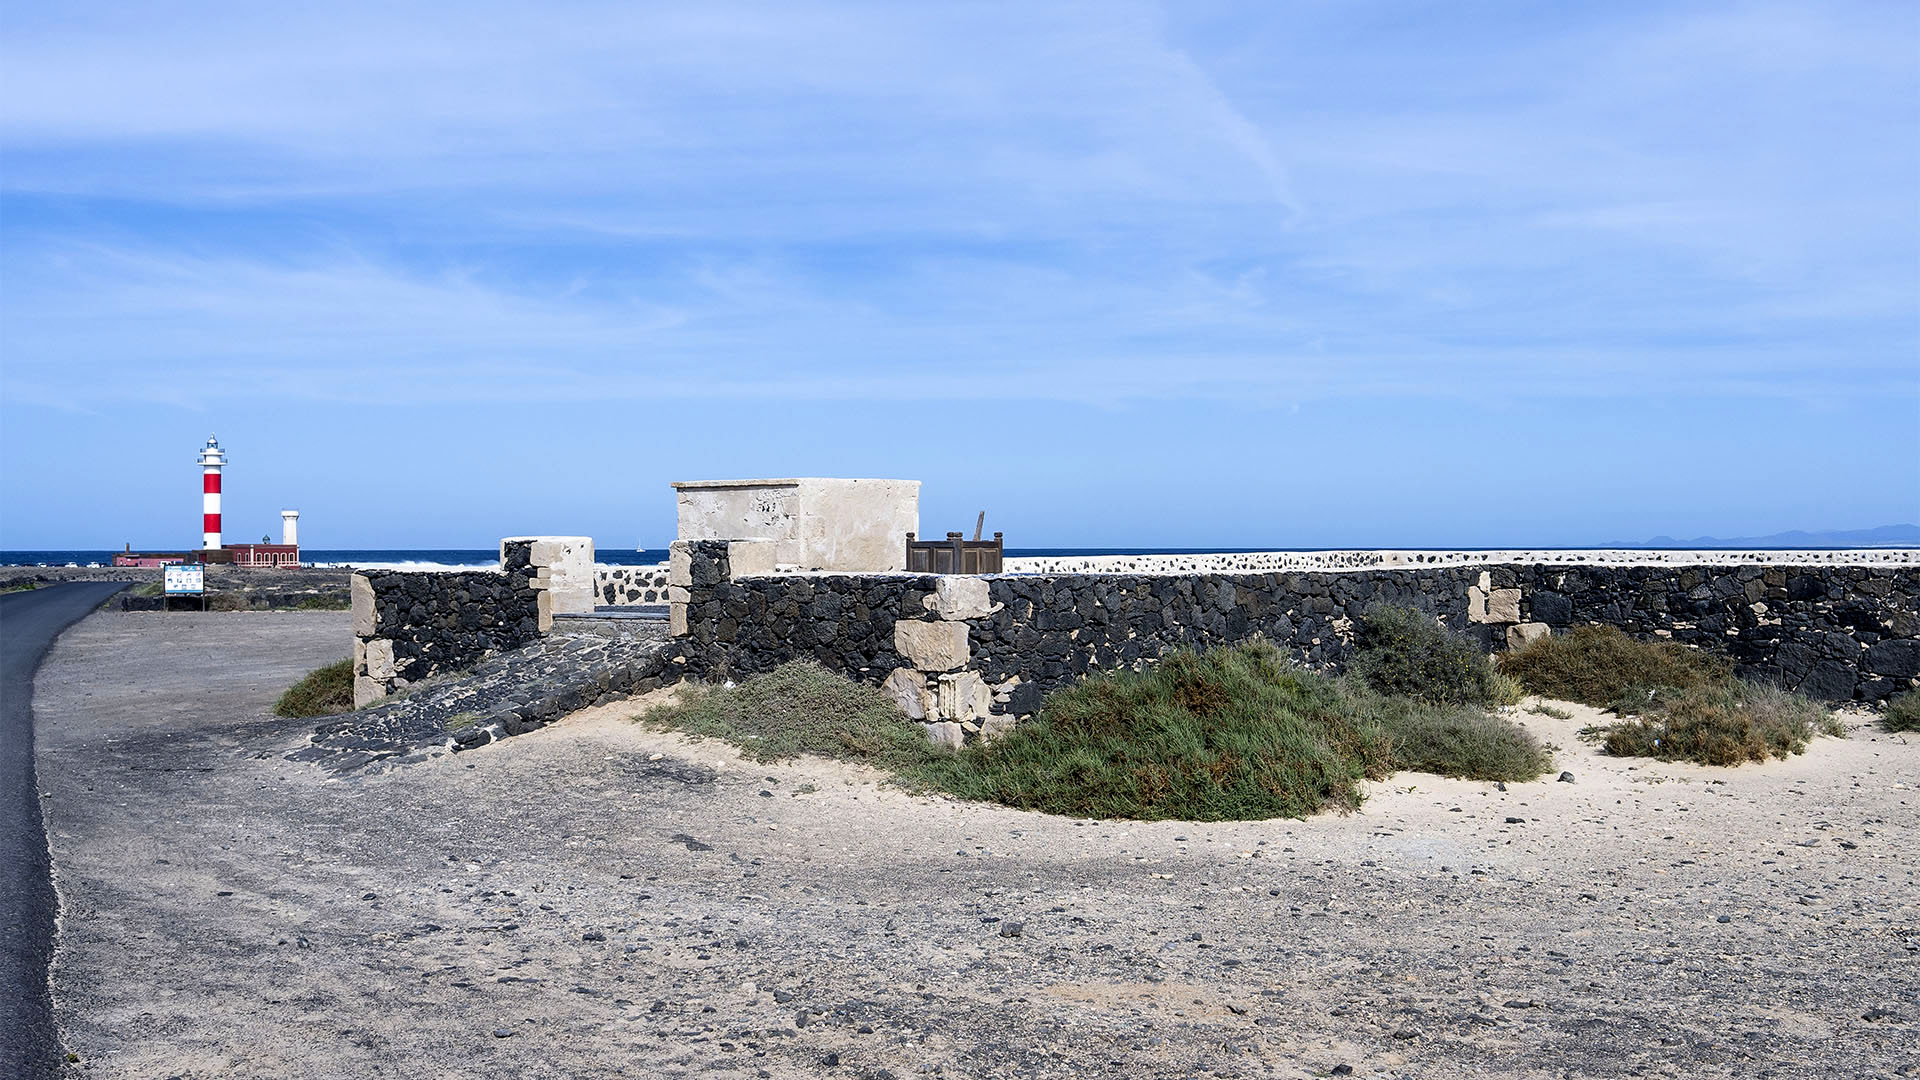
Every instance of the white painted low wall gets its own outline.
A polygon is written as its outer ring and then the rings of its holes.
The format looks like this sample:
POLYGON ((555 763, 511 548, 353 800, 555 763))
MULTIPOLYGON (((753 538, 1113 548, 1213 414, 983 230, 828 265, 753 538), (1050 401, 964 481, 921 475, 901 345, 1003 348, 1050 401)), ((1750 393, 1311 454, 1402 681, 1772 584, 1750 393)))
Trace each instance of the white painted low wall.
POLYGON ((1799 550, 1670 550, 1634 549, 1454 551, 1444 550, 1374 550, 1028 557, 1008 557, 1003 562, 1003 572, 1061 574, 1085 573, 1168 574, 1262 572, 1285 570, 1352 570, 1509 564, 1542 565, 1676 566, 1751 564, 1786 566, 1920 566, 1920 548, 1877 549, 1799 550))
POLYGON ((596 565, 594 569, 595 604, 599 606, 630 606, 668 603, 669 569, 666 563, 647 566, 596 565))

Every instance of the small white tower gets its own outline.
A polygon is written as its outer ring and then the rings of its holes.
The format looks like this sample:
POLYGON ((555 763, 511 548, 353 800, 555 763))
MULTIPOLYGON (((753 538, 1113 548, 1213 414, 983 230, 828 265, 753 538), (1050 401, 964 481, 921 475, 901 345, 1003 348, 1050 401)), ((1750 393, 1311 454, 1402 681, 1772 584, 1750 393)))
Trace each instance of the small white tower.
POLYGON ((218 550, 221 546, 221 472, 226 462, 226 458, 215 437, 210 435, 206 445, 201 451, 199 462, 203 470, 203 545, 206 550, 218 550))
POLYGON ((299 516, 299 510, 282 510, 281 515, 283 522, 283 533, 281 543, 286 546, 298 546, 297 524, 299 516))

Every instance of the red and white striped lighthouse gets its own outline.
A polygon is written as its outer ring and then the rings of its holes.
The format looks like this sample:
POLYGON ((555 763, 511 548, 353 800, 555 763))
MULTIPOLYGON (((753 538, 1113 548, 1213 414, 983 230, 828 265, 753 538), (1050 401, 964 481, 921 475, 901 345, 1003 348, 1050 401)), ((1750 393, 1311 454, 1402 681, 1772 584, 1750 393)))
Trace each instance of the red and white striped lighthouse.
POLYGON ((226 462, 224 451, 220 448, 215 437, 210 435, 206 445, 201 451, 199 462, 203 469, 203 516, 204 548, 210 551, 221 549, 221 472, 226 462))

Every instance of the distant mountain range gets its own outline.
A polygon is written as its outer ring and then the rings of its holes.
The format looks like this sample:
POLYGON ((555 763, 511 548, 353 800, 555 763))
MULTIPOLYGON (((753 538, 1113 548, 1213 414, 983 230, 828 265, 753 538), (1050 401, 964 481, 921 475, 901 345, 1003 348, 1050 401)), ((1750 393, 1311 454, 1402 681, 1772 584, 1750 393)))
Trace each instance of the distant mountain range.
POLYGON ((1760 548, 1808 548, 1899 547, 1920 546, 1920 525, 1898 524, 1858 530, 1834 530, 1813 532, 1796 530, 1762 536, 1729 538, 1703 537, 1688 539, 1659 536, 1647 540, 1609 544, 1603 546, 1630 548, 1671 548, 1675 549, 1743 547, 1760 548))

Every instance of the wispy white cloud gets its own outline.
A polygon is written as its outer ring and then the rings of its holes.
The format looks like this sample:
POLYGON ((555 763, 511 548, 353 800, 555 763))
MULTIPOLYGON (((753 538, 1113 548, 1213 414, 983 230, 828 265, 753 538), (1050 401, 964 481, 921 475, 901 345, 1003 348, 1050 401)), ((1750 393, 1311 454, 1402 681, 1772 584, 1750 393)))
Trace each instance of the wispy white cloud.
POLYGON ((1802 394, 1814 382, 1841 396, 1912 392, 1916 322, 1915 14, 1908 5, 1698 5, 1679 11, 1618 6, 1484 18, 1365 4, 1199 7, 1099 2, 1083 5, 372 6, 154 8, 10 9, 0 42, 0 189, 5 192, 7 394, 15 400, 60 400, 81 363, 117 373, 88 392, 142 397, 169 366, 215 365, 222 394, 328 397, 434 386, 440 394, 540 397, 978 395, 989 382, 943 375, 962 362, 1034 397, 1103 402, 1178 397, 1294 401, 1330 395, 1802 394))
POLYGON ((1733 345, 1636 341, 1627 348, 1588 343, 1539 325, 1473 334, 1469 320, 1451 341, 1388 324, 1368 327, 1302 314, 1277 301, 1258 270, 1225 277, 1192 272, 1147 283, 1131 277, 1088 279, 1042 267, 982 259, 907 263, 885 289, 837 295, 781 260, 700 261, 668 275, 528 291, 471 270, 422 275, 341 251, 313 261, 277 261, 79 248, 25 268, 26 285, 9 294, 7 392, 18 400, 58 402, 84 371, 88 400, 212 404, 255 400, 612 402, 762 399, 873 401, 1045 400, 1110 405, 1177 399, 1284 404, 1334 397, 1586 397, 1634 394, 1799 395, 1844 375, 1850 394, 1910 391, 1913 373, 1818 343, 1746 341, 1733 345))
POLYGON ((26 160, 10 182, 19 189, 130 191, 146 198, 255 198, 418 190, 592 195, 652 193, 695 202, 743 191, 778 210, 821 203, 913 200, 913 217, 985 194, 1050 193, 1202 201, 1230 192, 1284 197, 1284 170, 1269 147, 1193 66, 1155 40, 1149 14, 1138 5, 1100 4, 1013 15, 1005 8, 904 9, 885 5, 716 7, 699 16, 620 4, 556 12, 514 7, 476 16, 468 8, 264 11, 249 6, 187 22, 143 6, 122 12, 119 29, 14 26, 0 84, 0 131, 18 150, 112 149, 136 159, 149 153, 185 166, 137 176, 79 175, 26 160))

